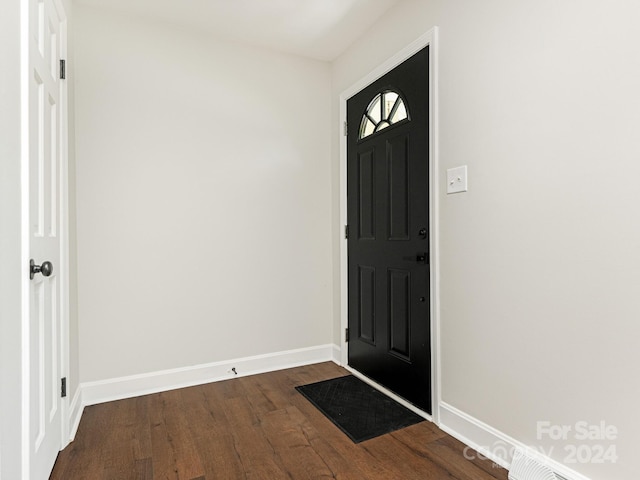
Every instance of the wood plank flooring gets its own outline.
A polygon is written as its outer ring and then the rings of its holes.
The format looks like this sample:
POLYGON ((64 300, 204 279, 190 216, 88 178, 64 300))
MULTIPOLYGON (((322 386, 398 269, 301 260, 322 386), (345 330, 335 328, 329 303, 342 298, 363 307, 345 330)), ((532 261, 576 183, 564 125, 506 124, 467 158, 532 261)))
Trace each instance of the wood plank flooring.
POLYGON ((452 480, 507 480, 507 472, 488 461, 468 460, 463 455, 465 446, 427 421, 356 445, 293 388, 293 387, 348 374, 345 370, 330 362, 176 390, 87 407, 84 412, 75 441, 60 453, 50 480, 148 480, 317 479, 452 480))

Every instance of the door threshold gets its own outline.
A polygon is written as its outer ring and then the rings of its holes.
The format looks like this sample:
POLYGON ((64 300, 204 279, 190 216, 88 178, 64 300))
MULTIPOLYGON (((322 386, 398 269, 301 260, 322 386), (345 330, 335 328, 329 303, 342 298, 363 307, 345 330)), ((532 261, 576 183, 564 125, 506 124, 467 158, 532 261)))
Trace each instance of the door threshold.
POLYGON ((348 365, 343 367, 358 378, 382 393, 391 398, 403 406, 420 416, 433 423, 434 423, 432 415, 419 408, 385 387, 376 382, 348 365))

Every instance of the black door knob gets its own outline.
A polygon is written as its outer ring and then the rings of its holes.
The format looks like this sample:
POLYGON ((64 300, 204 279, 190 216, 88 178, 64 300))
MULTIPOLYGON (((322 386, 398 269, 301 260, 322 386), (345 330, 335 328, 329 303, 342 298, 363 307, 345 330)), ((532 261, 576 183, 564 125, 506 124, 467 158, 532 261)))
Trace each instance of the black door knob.
POLYGON ((42 265, 36 265, 32 258, 30 261, 30 279, 34 278, 35 274, 40 273, 45 277, 49 277, 53 272, 53 266, 51 262, 47 261, 43 262, 42 265))

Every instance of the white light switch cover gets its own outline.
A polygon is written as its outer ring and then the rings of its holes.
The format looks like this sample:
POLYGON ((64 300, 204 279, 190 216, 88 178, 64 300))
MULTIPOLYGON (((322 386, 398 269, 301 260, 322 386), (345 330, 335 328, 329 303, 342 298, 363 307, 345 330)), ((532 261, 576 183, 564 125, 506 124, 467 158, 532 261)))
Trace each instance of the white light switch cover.
POLYGON ((447 194, 457 193, 461 192, 465 192, 468 190, 467 179, 467 165, 453 168, 447 170, 447 194))

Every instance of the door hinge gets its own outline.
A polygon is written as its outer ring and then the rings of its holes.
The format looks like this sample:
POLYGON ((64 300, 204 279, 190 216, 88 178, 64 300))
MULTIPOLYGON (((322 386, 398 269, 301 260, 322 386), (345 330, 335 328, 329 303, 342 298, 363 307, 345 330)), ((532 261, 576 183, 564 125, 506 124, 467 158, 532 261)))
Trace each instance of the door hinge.
POLYGON ((348 125, 347 121, 344 121, 343 128, 343 135, 346 136, 348 135, 348 125))
POLYGON ((62 59, 60 61, 60 79, 66 79, 66 60, 62 59))
POLYGON ((66 377, 63 377, 61 380, 61 397, 64 398, 67 396, 67 381, 66 377))
POLYGON ((345 225, 345 239, 348 239, 349 237, 349 225, 345 225))
POLYGON ((349 332, 349 328, 345 328, 345 342, 349 342, 349 336, 350 338, 349 332))

